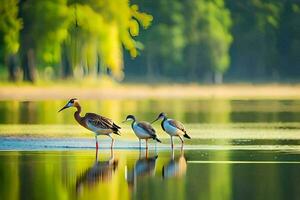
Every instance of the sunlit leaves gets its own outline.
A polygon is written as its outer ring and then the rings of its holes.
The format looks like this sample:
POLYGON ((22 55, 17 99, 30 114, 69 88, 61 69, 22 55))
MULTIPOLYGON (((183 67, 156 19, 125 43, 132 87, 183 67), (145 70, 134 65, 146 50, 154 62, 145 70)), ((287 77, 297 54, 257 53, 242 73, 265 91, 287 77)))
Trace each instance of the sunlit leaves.
MULTIPOLYGON (((71 13, 67 5, 67 0, 45 0, 41 1, 35 0, 27 0, 21 8, 23 11, 22 17, 24 21, 24 27, 27 31, 25 40, 30 39, 33 43, 29 45, 35 48, 37 55, 38 62, 44 65, 48 63, 56 63, 60 61, 61 49, 61 44, 63 40, 67 38, 67 27, 70 22, 71 18, 71 13)), ((28 46, 23 46, 25 52, 28 46)))
POLYGON ((81 71, 80 77, 88 75, 96 76, 99 70, 99 66, 106 69, 108 68, 113 76, 118 79, 122 79, 123 75, 123 47, 129 51, 132 57, 136 57, 138 49, 142 46, 132 38, 140 34, 139 27, 147 28, 150 24, 152 20, 152 16, 139 11, 136 5, 131 6, 129 0, 73 0, 29 0, 25 1, 9 0, 4 0, 0 5, 0 31, 4 38, 6 53, 16 53, 20 45, 19 38, 19 34, 21 30, 21 42, 22 55, 26 55, 29 50, 34 52, 34 62, 42 71, 47 67, 52 67, 57 73, 62 59, 67 60, 73 70, 81 71), (22 22, 24 22, 24 26, 22 30, 22 22), (64 53, 62 47, 64 47, 64 53))
POLYGON ((141 13, 138 9, 138 6, 136 5, 132 5, 131 8, 131 15, 140 22, 140 23, 144 28, 148 28, 150 26, 153 19, 154 18, 150 15, 146 13, 142 12, 141 13))
POLYGON ((95 71, 96 65, 100 62, 102 66, 107 67, 111 70, 113 76, 118 79, 123 79, 123 47, 129 51, 132 57, 136 57, 140 45, 132 37, 139 35, 139 25, 146 28, 151 24, 152 16, 138 11, 138 7, 136 5, 130 6, 128 0, 118 0, 114 1, 100 0, 90 0, 92 1, 79 2, 83 4, 75 4, 71 6, 74 10, 76 6, 76 13, 79 26, 72 29, 73 33, 77 31, 77 37, 72 39, 80 41, 77 47, 78 58, 82 58, 76 61, 76 66, 83 62, 88 64, 89 72, 95 71))
POLYGON ((229 50, 231 43, 233 39, 230 32, 231 24, 231 19, 229 10, 225 8, 224 0, 216 0, 212 1, 205 0, 201 1, 194 2, 194 8, 198 13, 194 17, 196 18, 195 21, 197 28, 198 35, 195 35, 193 42, 197 44, 203 50, 201 54, 201 61, 202 65, 207 67, 214 71, 222 74, 226 71, 229 66, 230 61, 229 54, 229 50))
POLYGON ((17 52, 19 48, 19 32, 22 27, 22 21, 18 16, 17 17, 19 8, 18 7, 18 0, 2 0, 0 4, 0 31, 3 33, 4 37, 5 53, 8 54, 13 53, 13 54, 17 53, 17 52))

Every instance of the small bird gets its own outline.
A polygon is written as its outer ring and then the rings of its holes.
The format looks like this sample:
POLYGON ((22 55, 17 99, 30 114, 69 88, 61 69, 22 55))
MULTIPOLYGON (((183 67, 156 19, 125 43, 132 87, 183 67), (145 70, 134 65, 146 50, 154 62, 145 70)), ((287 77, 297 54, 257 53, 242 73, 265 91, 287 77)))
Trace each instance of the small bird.
POLYGON ((180 138, 181 142, 181 149, 183 146, 183 141, 184 143, 182 136, 186 138, 191 139, 191 138, 187 133, 182 123, 173 119, 168 119, 165 113, 160 113, 158 116, 151 124, 158 120, 162 119, 161 126, 163 130, 171 136, 171 145, 172 149, 174 147, 173 140, 173 136, 176 136, 180 138))
POLYGON ((73 98, 69 100, 69 101, 64 107, 59 110, 59 112, 60 112, 65 109, 71 107, 76 107, 77 111, 74 113, 74 117, 77 122, 82 126, 93 132, 94 132, 95 136, 96 144, 96 150, 98 150, 98 141, 97 136, 100 135, 106 135, 110 137, 112 141, 111 144, 111 149, 113 146, 114 140, 111 136, 110 134, 114 133, 115 134, 120 135, 120 133, 119 129, 121 129, 121 127, 115 124, 111 119, 98 115, 94 113, 86 113, 84 117, 80 116, 81 111, 81 107, 78 101, 78 99, 74 98, 73 98))
POLYGON ((132 115, 128 115, 126 118, 126 120, 122 122, 131 121, 132 121, 131 126, 135 134, 139 139, 139 146, 141 149, 141 139, 145 139, 146 141, 146 149, 148 149, 148 139, 152 139, 157 141, 161 143, 161 141, 157 138, 155 129, 152 127, 150 123, 143 121, 138 122, 134 116, 132 115))

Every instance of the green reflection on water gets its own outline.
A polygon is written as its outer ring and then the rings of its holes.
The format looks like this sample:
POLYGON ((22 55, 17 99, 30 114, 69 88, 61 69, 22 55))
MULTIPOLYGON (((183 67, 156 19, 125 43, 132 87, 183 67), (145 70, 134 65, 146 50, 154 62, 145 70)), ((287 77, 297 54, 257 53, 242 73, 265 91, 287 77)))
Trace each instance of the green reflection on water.
POLYGON ((108 150, 99 152, 97 158, 94 151, 66 151, 14 152, 0 152, 0 199, 212 199, 296 199, 300 177, 299 171, 300 167, 300 162, 289 162, 293 161, 300 161, 300 155, 295 152, 255 151, 197 151, 193 150, 182 152, 176 151, 173 156, 172 151, 162 151, 157 154, 153 151, 147 152, 118 150, 113 152, 108 150), (219 161, 234 161, 233 163, 219 162, 219 161), (260 160, 273 162, 257 162, 260 160))
MULTIPOLYGON (((232 100, 212 99, 208 100, 180 99, 163 99, 159 100, 147 99, 145 100, 103 100, 99 101, 89 100, 84 100, 80 101, 83 108, 83 112, 95 112, 109 117, 113 119, 117 122, 121 122, 129 114, 135 114, 139 119, 148 121, 152 120, 161 112, 166 112, 170 117, 175 118, 183 122, 194 123, 219 123, 242 122, 293 122, 300 121, 300 100, 232 100)), ((74 109, 70 109, 58 114, 57 112, 67 101, 36 101, 32 102, 10 101, 0 101, 0 123, 17 124, 35 123, 36 124, 75 124, 73 117, 74 109)))

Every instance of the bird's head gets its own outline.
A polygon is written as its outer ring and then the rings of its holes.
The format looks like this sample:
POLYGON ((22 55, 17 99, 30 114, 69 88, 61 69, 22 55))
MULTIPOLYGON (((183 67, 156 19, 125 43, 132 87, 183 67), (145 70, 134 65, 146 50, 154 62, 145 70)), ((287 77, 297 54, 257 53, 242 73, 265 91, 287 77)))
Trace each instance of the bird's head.
POLYGON ((163 113, 160 113, 156 119, 152 122, 151 123, 151 124, 157 121, 157 120, 164 119, 166 116, 166 114, 162 112, 163 113))
POLYGON ((123 123, 127 121, 135 121, 136 120, 134 116, 132 115, 128 115, 125 120, 124 122, 123 120, 123 123))
POLYGON ((78 99, 77 98, 73 98, 71 99, 70 99, 66 105, 57 112, 59 112, 67 108, 72 107, 76 107, 78 104, 78 99))

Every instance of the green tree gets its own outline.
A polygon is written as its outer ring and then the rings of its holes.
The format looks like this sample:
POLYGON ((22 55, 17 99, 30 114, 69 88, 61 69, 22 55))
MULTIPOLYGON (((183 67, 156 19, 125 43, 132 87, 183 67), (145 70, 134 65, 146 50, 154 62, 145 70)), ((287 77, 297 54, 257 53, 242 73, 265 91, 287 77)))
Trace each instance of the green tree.
POLYGON ((5 55, 4 57, 6 64, 8 67, 9 76, 9 80, 15 81, 17 78, 17 55, 19 48, 20 44, 19 43, 19 32, 22 27, 22 23, 21 19, 18 18, 18 0, 3 0, 0 5, 0 31, 3 39, 3 43, 4 47, 3 50, 5 55))
POLYGON ((0 20, 0 35, 5 45, 5 51, 7 55, 16 55, 20 45, 20 57, 23 74, 23 79, 26 81, 35 82, 38 74, 43 78, 47 78, 52 75, 62 74, 65 77, 69 75, 73 75, 73 68, 80 78, 84 75, 97 75, 99 71, 109 69, 112 75, 120 80, 123 76, 123 48, 129 51, 131 57, 136 57, 139 45, 133 38, 139 34, 139 27, 147 28, 150 24, 152 20, 152 16, 139 11, 138 5, 132 4, 127 0, 118 0, 114 1, 104 0, 90 0, 86 1, 76 0, 33 0, 9 1, 5 0, 0 7, 1 11, 0 20), (21 19, 23 24, 23 29, 21 29, 21 19), (43 76, 44 72, 48 73, 43 76))
POLYGON ((229 10, 225 7, 224 0, 215 0, 211 1, 207 0, 189 0, 186 5, 189 12, 186 12, 186 21, 189 21, 186 26, 187 45, 186 48, 187 65, 190 67, 191 75, 196 76, 202 72, 209 73, 212 71, 214 74, 214 81, 218 83, 222 83, 222 77, 228 68, 230 63, 229 49, 233 39, 230 31, 231 25, 231 18, 229 10))
POLYGON ((280 75, 286 77, 292 78, 294 79, 300 77, 300 61, 299 57, 300 45, 300 2, 295 1, 291 0, 283 1, 283 8, 281 14, 279 18, 279 24, 277 41, 278 43, 278 52, 280 56, 279 65, 280 65, 278 70, 280 75))
POLYGON ((60 59, 61 43, 67 36, 67 29, 71 15, 67 6, 67 0, 45 0, 41 1, 37 0, 29 0, 25 1, 21 1, 20 8, 20 15, 24 23, 24 27, 21 32, 21 59, 23 71, 23 80, 33 82, 36 80, 36 68, 37 64, 41 69, 48 64, 52 64, 57 63, 60 59))
POLYGON ((126 72, 135 74, 141 76, 147 75, 150 80, 152 80, 160 75, 169 76, 177 76, 184 71, 180 67, 183 63, 183 51, 185 43, 184 30, 184 25, 185 23, 183 13, 184 13, 183 4, 180 0, 162 0, 158 1, 136 1, 144 11, 151 13, 154 17, 153 24, 147 31, 142 33, 137 39, 143 44, 143 51, 137 59, 133 60, 126 58, 127 66, 126 72))
MULTIPOLYGON (((75 61, 75 66, 83 67, 83 72, 87 72, 89 74, 95 75, 97 71, 97 66, 104 68, 109 68, 111 71, 113 76, 120 80, 123 76, 123 47, 129 51, 132 58, 137 56, 138 43, 132 37, 139 35, 139 24, 146 29, 149 26, 152 20, 152 16, 142 12, 140 12, 137 5, 130 5, 128 0, 118 0, 114 1, 104 0, 91 0, 89 1, 84 1, 84 4, 75 4, 74 7, 77 11, 78 28, 74 30, 74 36, 74 40, 80 40, 75 48, 78 48, 77 53, 79 52, 83 57, 75 61), (96 21, 90 21, 91 18, 96 21)), ((76 58, 80 57, 75 55, 76 58)))
POLYGON ((234 42, 231 51, 233 75, 240 77, 251 77, 256 80, 270 78, 275 78, 278 76, 279 58, 277 42, 277 36, 280 20, 280 15, 282 11, 282 2, 284 1, 276 0, 262 1, 254 0, 243 2, 231 0, 227 0, 227 4, 232 14, 233 24, 232 33, 234 37, 234 42))

